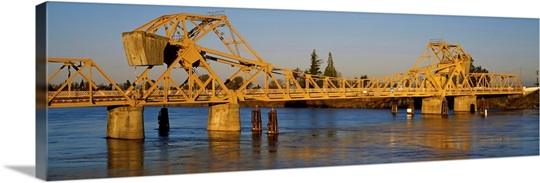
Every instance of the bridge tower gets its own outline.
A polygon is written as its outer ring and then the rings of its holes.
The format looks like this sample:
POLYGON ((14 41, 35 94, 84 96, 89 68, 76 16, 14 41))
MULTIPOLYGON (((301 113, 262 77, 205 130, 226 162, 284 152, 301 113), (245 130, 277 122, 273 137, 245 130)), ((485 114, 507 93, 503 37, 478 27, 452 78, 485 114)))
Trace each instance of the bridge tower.
POLYGON ((136 79, 134 87, 129 88, 127 92, 135 91, 137 85, 146 86, 139 97, 135 100, 136 106, 141 106, 151 102, 155 104, 174 104, 177 99, 169 93, 174 92, 182 98, 181 103, 209 103, 209 109, 207 130, 240 131, 240 117, 238 100, 244 100, 237 95, 244 95, 241 91, 252 85, 257 84, 256 75, 268 75, 273 69, 270 64, 265 63, 228 21, 225 15, 200 15, 183 13, 161 16, 130 32, 124 32, 122 36, 127 60, 129 65, 146 67, 145 71, 136 79), (220 66, 210 66, 210 62, 220 63, 233 68, 232 74, 223 81, 213 68, 220 66), (151 79, 150 72, 154 66, 166 65, 166 69, 158 79, 151 79), (210 48, 201 46, 201 42, 215 47, 210 48), (163 97, 154 97, 158 92, 163 92, 163 97), (176 82, 179 78, 186 79, 182 82, 176 82), (241 81, 234 80, 241 75, 241 81), (215 42, 207 44, 213 40, 215 42))
POLYGON ((417 62, 409 72, 414 73, 425 79, 425 88, 432 90, 434 95, 422 99, 422 114, 441 114, 442 110, 442 103, 446 100, 446 96, 452 95, 456 96, 454 99, 454 112, 471 111, 471 105, 476 106, 476 96, 471 92, 461 91, 460 88, 469 88, 473 85, 468 78, 470 74, 469 71, 472 59, 470 55, 463 50, 460 45, 447 43, 439 39, 434 39, 429 42, 427 47, 417 61, 417 62))

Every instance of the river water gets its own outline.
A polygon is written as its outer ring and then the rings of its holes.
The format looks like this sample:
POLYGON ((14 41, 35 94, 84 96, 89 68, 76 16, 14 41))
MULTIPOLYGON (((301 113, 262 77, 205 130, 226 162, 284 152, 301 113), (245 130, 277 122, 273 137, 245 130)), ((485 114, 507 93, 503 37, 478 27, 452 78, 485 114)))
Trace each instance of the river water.
MULTIPOLYGON (((438 115, 420 115, 420 109, 411 119, 402 109, 395 117, 390 113, 390 109, 340 109, 318 108, 276 108, 280 133, 276 135, 266 135, 266 130, 259 134, 251 132, 251 108, 240 108, 242 130, 238 132, 215 132, 206 130, 208 111, 206 107, 169 107, 170 131, 168 136, 160 136, 157 129, 157 118, 160 107, 145 107, 144 113, 145 133, 146 138, 142 140, 128 140, 106 139, 107 111, 105 107, 90 107, 86 108, 70 108, 48 109, 48 180, 59 180, 157 175, 199 173, 312 167, 429 161, 539 155, 539 110, 501 110, 491 109, 486 117, 468 113, 460 114, 452 114, 447 118, 443 118, 438 115)), ((266 127, 269 108, 262 108, 263 127, 266 127)))

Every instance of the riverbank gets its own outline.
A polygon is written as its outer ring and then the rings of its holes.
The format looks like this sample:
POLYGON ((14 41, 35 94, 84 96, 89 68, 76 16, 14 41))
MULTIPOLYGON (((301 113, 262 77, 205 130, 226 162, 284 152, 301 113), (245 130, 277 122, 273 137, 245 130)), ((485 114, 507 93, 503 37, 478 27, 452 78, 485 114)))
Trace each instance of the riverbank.
POLYGON ((490 105, 490 108, 512 109, 539 109, 539 90, 528 95, 523 97, 519 96, 515 96, 501 97, 487 99, 490 105))
MULTIPOLYGON (((266 102, 258 101, 240 102, 241 107, 253 107, 257 106, 262 107, 273 107, 280 108, 284 107, 301 108, 369 108, 373 109, 390 108, 393 102, 396 102, 399 108, 407 108, 410 100, 415 100, 415 108, 421 108, 421 99, 419 98, 411 99, 413 98, 378 98, 376 99, 346 99, 324 100, 297 101, 277 102, 266 102)), ((485 98, 489 105, 489 108, 508 109, 539 109, 539 92, 537 91, 525 96, 505 96, 501 97, 485 98)), ((449 106, 453 106, 453 98, 449 97, 449 106)), ((478 98, 479 101, 482 98, 478 98)))
MULTIPOLYGON (((257 107, 292 108, 365 108, 374 109, 391 108, 392 102, 396 102, 399 108, 407 108, 410 100, 414 100, 415 108, 421 108, 421 98, 372 98, 368 99, 343 99, 321 100, 297 101, 276 101, 272 102, 258 101, 247 101, 239 102, 241 107, 257 107)), ((491 98, 485 97, 485 99, 488 103, 488 108, 507 109, 539 109, 539 92, 537 91, 525 96, 511 96, 493 97, 491 98)), ((176 105, 179 106, 208 106, 208 104, 187 104, 185 105, 176 105)), ((453 106, 453 98, 449 96, 449 106, 453 106)), ((481 98, 477 99, 481 101, 481 98)))

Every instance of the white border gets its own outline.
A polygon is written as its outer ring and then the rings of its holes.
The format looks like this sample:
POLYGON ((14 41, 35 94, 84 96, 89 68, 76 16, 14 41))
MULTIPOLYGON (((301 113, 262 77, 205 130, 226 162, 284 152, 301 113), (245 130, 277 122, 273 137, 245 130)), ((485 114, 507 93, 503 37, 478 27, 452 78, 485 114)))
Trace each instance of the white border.
MULTIPOLYGON (((493 159, 441 161, 437 162, 349 166, 343 167, 296 169, 261 171, 160 176, 125 178, 77 180, 76 182, 104 182, 195 181, 199 182, 214 181, 239 182, 288 182, 292 181, 313 182, 356 182, 360 181, 377 182, 458 182, 530 182, 538 179, 537 172, 540 168, 540 156, 532 157, 502 158, 493 159)), ((0 93, 2 109, 0 117, 0 134, 2 135, 0 176, 2 180, 10 182, 41 182, 40 180, 9 167, 25 167, 34 166, 35 158, 35 118, 34 81, 35 25, 35 6, 44 1, 2 1, 1 11, 2 33, 2 68, 0 72, 2 80, 0 93)), ((149 4, 227 7, 317 10, 425 14, 486 16, 539 18, 538 4, 534 1, 515 0, 511 1, 481 1, 459 0, 450 1, 396 0, 383 0, 364 2, 358 2, 347 0, 318 1, 300 0, 268 0, 252 1, 244 0, 214 1, 208 0, 190 1, 142 0, 131 0, 129 4, 149 4)), ((81 1, 73 0, 69 2, 89 2, 126 3, 120 0, 97 0, 81 1)))

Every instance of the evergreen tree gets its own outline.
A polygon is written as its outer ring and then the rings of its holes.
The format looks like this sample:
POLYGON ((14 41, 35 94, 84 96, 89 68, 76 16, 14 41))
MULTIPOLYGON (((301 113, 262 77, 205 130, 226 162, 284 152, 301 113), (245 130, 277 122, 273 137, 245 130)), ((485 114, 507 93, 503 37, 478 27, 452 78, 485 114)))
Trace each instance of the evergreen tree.
POLYGON ((334 66, 333 60, 331 52, 330 52, 328 57, 327 66, 324 71, 324 74, 322 75, 329 77, 337 77, 338 75, 336 70, 334 66))
MULTIPOLYGON (((315 76, 321 76, 322 74, 322 72, 320 70, 320 66, 323 61, 320 59, 319 59, 315 49, 314 49, 311 55, 311 57, 310 62, 311 60, 310 68, 305 72, 314 76, 313 78, 319 87, 321 87, 323 83, 324 82, 317 77, 315 76)), ((311 84, 310 87, 313 87, 311 84)))
POLYGON ((79 83, 75 82, 72 82, 71 85, 71 90, 73 91, 77 91, 82 90, 80 87, 79 83))
POLYGON ((72 88, 79 89, 77 90, 83 91, 87 89, 85 85, 86 85, 84 79, 81 79, 80 84, 79 82, 78 87, 72 86, 72 88))
POLYGON ((320 70, 320 66, 323 61, 320 58, 319 60, 317 53, 316 55, 316 50, 314 49, 311 55, 311 60, 310 58, 311 63, 310 68, 309 68, 307 73, 313 75, 320 75, 323 73, 320 70))
POLYGON ((359 76, 361 77, 359 78, 355 76, 354 78, 355 80, 359 79, 363 79, 364 80, 361 85, 363 86, 356 86, 359 87, 366 87, 368 83, 369 83, 367 79, 368 79, 367 75, 361 75, 363 76, 359 76))
POLYGON ((122 86, 124 87, 121 89, 125 90, 132 86, 131 82, 128 80, 126 80, 125 84, 124 82, 122 86))
POLYGON ((367 75, 363 75, 359 78, 362 79, 368 79, 368 76, 367 75))
MULTIPOLYGON (((327 65, 324 71, 324 74, 322 75, 329 77, 336 78, 338 77, 338 73, 334 66, 333 60, 331 52, 329 52, 328 60, 327 61, 327 65)), ((332 80, 332 83, 336 86, 340 85, 339 84, 337 80, 332 80)))
POLYGON ((298 83, 300 86, 300 87, 304 88, 305 86, 305 78, 304 73, 300 68, 296 68, 295 70, 294 68, 292 75, 293 73, 293 78, 295 78, 298 83))
MULTIPOLYGON (((366 87, 368 83, 368 79, 367 81, 368 77, 367 75, 363 75, 358 79, 362 79, 364 81, 362 83, 363 87, 366 87)), ((356 76, 355 79, 357 79, 356 76)))

